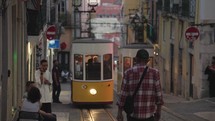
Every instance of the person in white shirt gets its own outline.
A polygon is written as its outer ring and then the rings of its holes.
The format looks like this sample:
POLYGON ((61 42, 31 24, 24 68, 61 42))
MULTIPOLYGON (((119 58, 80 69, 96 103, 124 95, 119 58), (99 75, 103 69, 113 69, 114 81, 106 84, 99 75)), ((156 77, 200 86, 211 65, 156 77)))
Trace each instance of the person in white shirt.
POLYGON ((42 103, 41 110, 46 111, 44 112, 51 113, 52 111, 51 107, 52 99, 52 84, 53 80, 52 82, 52 77, 51 73, 47 70, 48 66, 48 64, 47 60, 44 59, 40 61, 40 67, 37 71, 36 69, 35 76, 36 81, 37 86, 39 89, 42 96, 41 100, 39 101, 42 103))

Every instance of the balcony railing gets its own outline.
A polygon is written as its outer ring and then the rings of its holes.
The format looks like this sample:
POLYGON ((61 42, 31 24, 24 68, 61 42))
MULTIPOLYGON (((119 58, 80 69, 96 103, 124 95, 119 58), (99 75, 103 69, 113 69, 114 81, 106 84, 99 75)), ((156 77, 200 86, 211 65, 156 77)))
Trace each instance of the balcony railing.
POLYGON ((182 0, 182 4, 181 13, 182 16, 189 17, 189 12, 190 14, 189 7, 190 3, 189 5, 190 1, 186 0, 182 0))
POLYGON ((170 12, 170 0, 164 0, 164 11, 169 12, 170 12))
POLYGON ((71 15, 70 15, 67 13, 61 13, 60 15, 59 13, 58 19, 61 24, 62 22, 62 26, 71 26, 71 15))
POLYGON ((38 36, 39 34, 40 29, 39 24, 39 11, 32 10, 28 9, 27 12, 27 34, 30 36, 38 36))
POLYGON ((157 6, 156 4, 158 10, 162 10, 163 4, 162 0, 158 0, 157 2, 157 6))
POLYGON ((173 14, 179 14, 179 4, 173 4, 171 10, 173 14))
POLYGON ((51 14, 50 18, 51 16, 50 22, 54 24, 56 21, 56 12, 55 7, 52 7, 51 10, 51 14))
POLYGON ((158 8, 156 8, 161 10, 162 2, 163 4, 163 6, 163 8, 162 6, 164 12, 171 13, 184 17, 193 18, 195 17, 196 1, 197 0, 181 0, 181 1, 177 3, 178 2, 174 2, 170 0, 163 0, 163 3, 162 1, 162 0, 158 0, 157 5, 158 8))
POLYGON ((185 17, 194 18, 195 14, 196 2, 196 0, 182 0, 181 15, 185 17))

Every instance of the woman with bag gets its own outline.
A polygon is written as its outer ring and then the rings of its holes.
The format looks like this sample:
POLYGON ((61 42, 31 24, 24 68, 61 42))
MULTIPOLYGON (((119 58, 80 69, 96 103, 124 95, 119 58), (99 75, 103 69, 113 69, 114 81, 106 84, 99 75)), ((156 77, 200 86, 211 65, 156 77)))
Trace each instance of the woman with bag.
POLYGON ((158 70, 150 67, 146 67, 149 60, 149 53, 144 49, 139 49, 136 55, 136 60, 137 64, 134 66, 126 70, 124 73, 123 79, 121 87, 121 91, 120 93, 118 103, 117 101, 118 109, 117 120, 119 121, 123 121, 123 116, 122 112, 125 111, 125 104, 127 96, 132 96, 133 100, 134 109, 130 112, 132 113, 127 113, 127 121, 158 121, 160 120, 161 110, 161 106, 163 105, 163 101, 161 87, 159 74, 158 70))

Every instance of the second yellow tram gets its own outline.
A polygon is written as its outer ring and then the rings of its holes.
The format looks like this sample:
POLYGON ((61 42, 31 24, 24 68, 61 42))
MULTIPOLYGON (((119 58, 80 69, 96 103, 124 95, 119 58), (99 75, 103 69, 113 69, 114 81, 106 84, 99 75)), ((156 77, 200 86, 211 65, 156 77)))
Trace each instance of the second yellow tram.
POLYGON ((129 68, 134 66, 136 62, 135 63, 135 58, 136 54, 139 49, 144 49, 148 51, 150 57, 150 61, 148 62, 148 66, 153 67, 154 65, 154 48, 153 46, 149 44, 135 43, 136 44, 132 44, 126 45, 124 46, 119 49, 119 60, 118 64, 119 68, 118 66, 117 83, 117 90, 118 94, 121 88, 121 85, 124 71, 128 69, 129 68))
POLYGON ((71 99, 74 104, 93 104, 91 103, 100 104, 109 104, 113 103, 113 90, 114 86, 113 63, 113 42, 109 41, 110 40, 94 39, 89 38, 87 39, 80 39, 76 40, 72 43, 71 58, 72 62, 71 66, 73 77, 73 79, 71 83, 71 99))

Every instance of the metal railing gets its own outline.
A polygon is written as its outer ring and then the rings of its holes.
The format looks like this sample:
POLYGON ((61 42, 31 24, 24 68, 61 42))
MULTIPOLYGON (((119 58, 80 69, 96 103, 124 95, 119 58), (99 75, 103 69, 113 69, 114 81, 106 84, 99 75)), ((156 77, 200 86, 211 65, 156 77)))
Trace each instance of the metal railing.
POLYGON ((173 1, 169 0, 158 0, 157 4, 157 8, 158 10, 162 10, 164 12, 177 15, 183 17, 192 18, 196 17, 195 16, 196 0, 182 0, 178 3, 174 3, 173 1))
POLYGON ((164 6, 164 11, 166 12, 170 12, 170 0, 164 0, 164 4, 163 8, 164 6))

